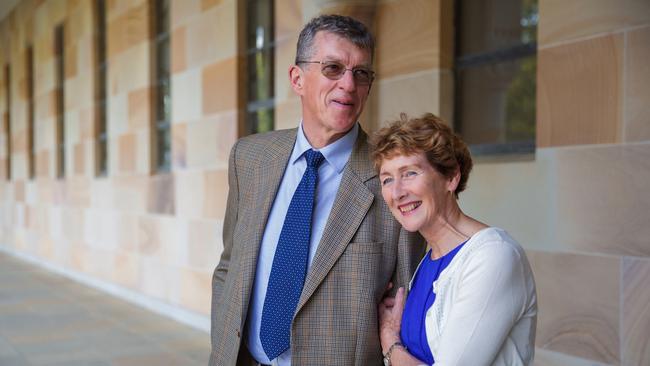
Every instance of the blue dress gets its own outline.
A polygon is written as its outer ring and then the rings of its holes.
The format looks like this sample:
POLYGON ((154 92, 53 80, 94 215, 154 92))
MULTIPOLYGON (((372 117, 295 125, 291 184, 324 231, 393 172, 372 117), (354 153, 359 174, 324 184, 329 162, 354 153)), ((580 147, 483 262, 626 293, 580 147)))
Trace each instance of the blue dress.
POLYGON ((402 319, 400 336, 402 342, 406 347, 409 353, 421 361, 430 365, 435 363, 435 361, 428 345, 425 326, 425 319, 427 311, 434 303, 436 296, 432 289, 433 284, 438 278, 441 272, 449 265, 456 254, 465 243, 463 242, 447 254, 435 260, 431 260, 431 251, 429 250, 420 265, 413 280, 411 288, 406 300, 402 319))

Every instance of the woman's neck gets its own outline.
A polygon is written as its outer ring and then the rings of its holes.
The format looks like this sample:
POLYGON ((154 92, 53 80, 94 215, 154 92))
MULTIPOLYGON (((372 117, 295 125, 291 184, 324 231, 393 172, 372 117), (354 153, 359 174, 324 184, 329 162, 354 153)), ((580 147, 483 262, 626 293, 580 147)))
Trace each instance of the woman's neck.
POLYGON ((437 216, 434 222, 428 225, 426 229, 420 231, 421 235, 426 239, 428 248, 431 249, 431 258, 436 259, 442 257, 467 240, 477 231, 487 226, 469 217, 462 212, 455 201, 445 213, 437 216))

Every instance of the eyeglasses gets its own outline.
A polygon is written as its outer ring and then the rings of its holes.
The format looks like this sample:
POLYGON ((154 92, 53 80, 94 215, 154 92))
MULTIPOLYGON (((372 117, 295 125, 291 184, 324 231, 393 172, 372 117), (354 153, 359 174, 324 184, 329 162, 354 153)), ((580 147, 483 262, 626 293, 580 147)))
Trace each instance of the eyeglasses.
POLYGON ((338 80, 342 78, 346 71, 351 71, 355 82, 359 85, 370 85, 373 81, 375 76, 375 72, 365 67, 355 67, 351 69, 346 68, 343 64, 335 61, 306 61, 298 60, 295 64, 307 63, 321 64, 321 74, 331 80, 338 80))

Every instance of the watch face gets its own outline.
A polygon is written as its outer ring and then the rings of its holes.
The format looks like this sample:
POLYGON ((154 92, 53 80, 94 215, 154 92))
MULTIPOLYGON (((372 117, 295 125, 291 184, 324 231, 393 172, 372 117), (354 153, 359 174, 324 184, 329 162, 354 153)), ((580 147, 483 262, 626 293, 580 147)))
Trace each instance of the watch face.
POLYGON ((384 357, 383 360, 383 362, 384 366, 391 366, 390 360, 388 358, 384 357))

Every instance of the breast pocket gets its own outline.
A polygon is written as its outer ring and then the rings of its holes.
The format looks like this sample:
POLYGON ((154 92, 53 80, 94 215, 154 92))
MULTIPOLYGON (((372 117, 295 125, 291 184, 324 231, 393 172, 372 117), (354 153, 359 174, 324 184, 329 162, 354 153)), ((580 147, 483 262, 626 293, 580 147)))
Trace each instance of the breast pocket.
POLYGON ((384 249, 384 243, 380 242, 352 242, 348 244, 348 245, 343 255, 356 255, 373 254, 377 254, 381 253, 384 249))
POLYGON ((354 242, 349 244, 337 263, 335 272, 339 286, 345 287, 348 292, 362 297, 373 302, 378 293, 382 291, 392 274, 394 265, 392 266, 386 263, 387 258, 384 254, 383 242, 354 242))

